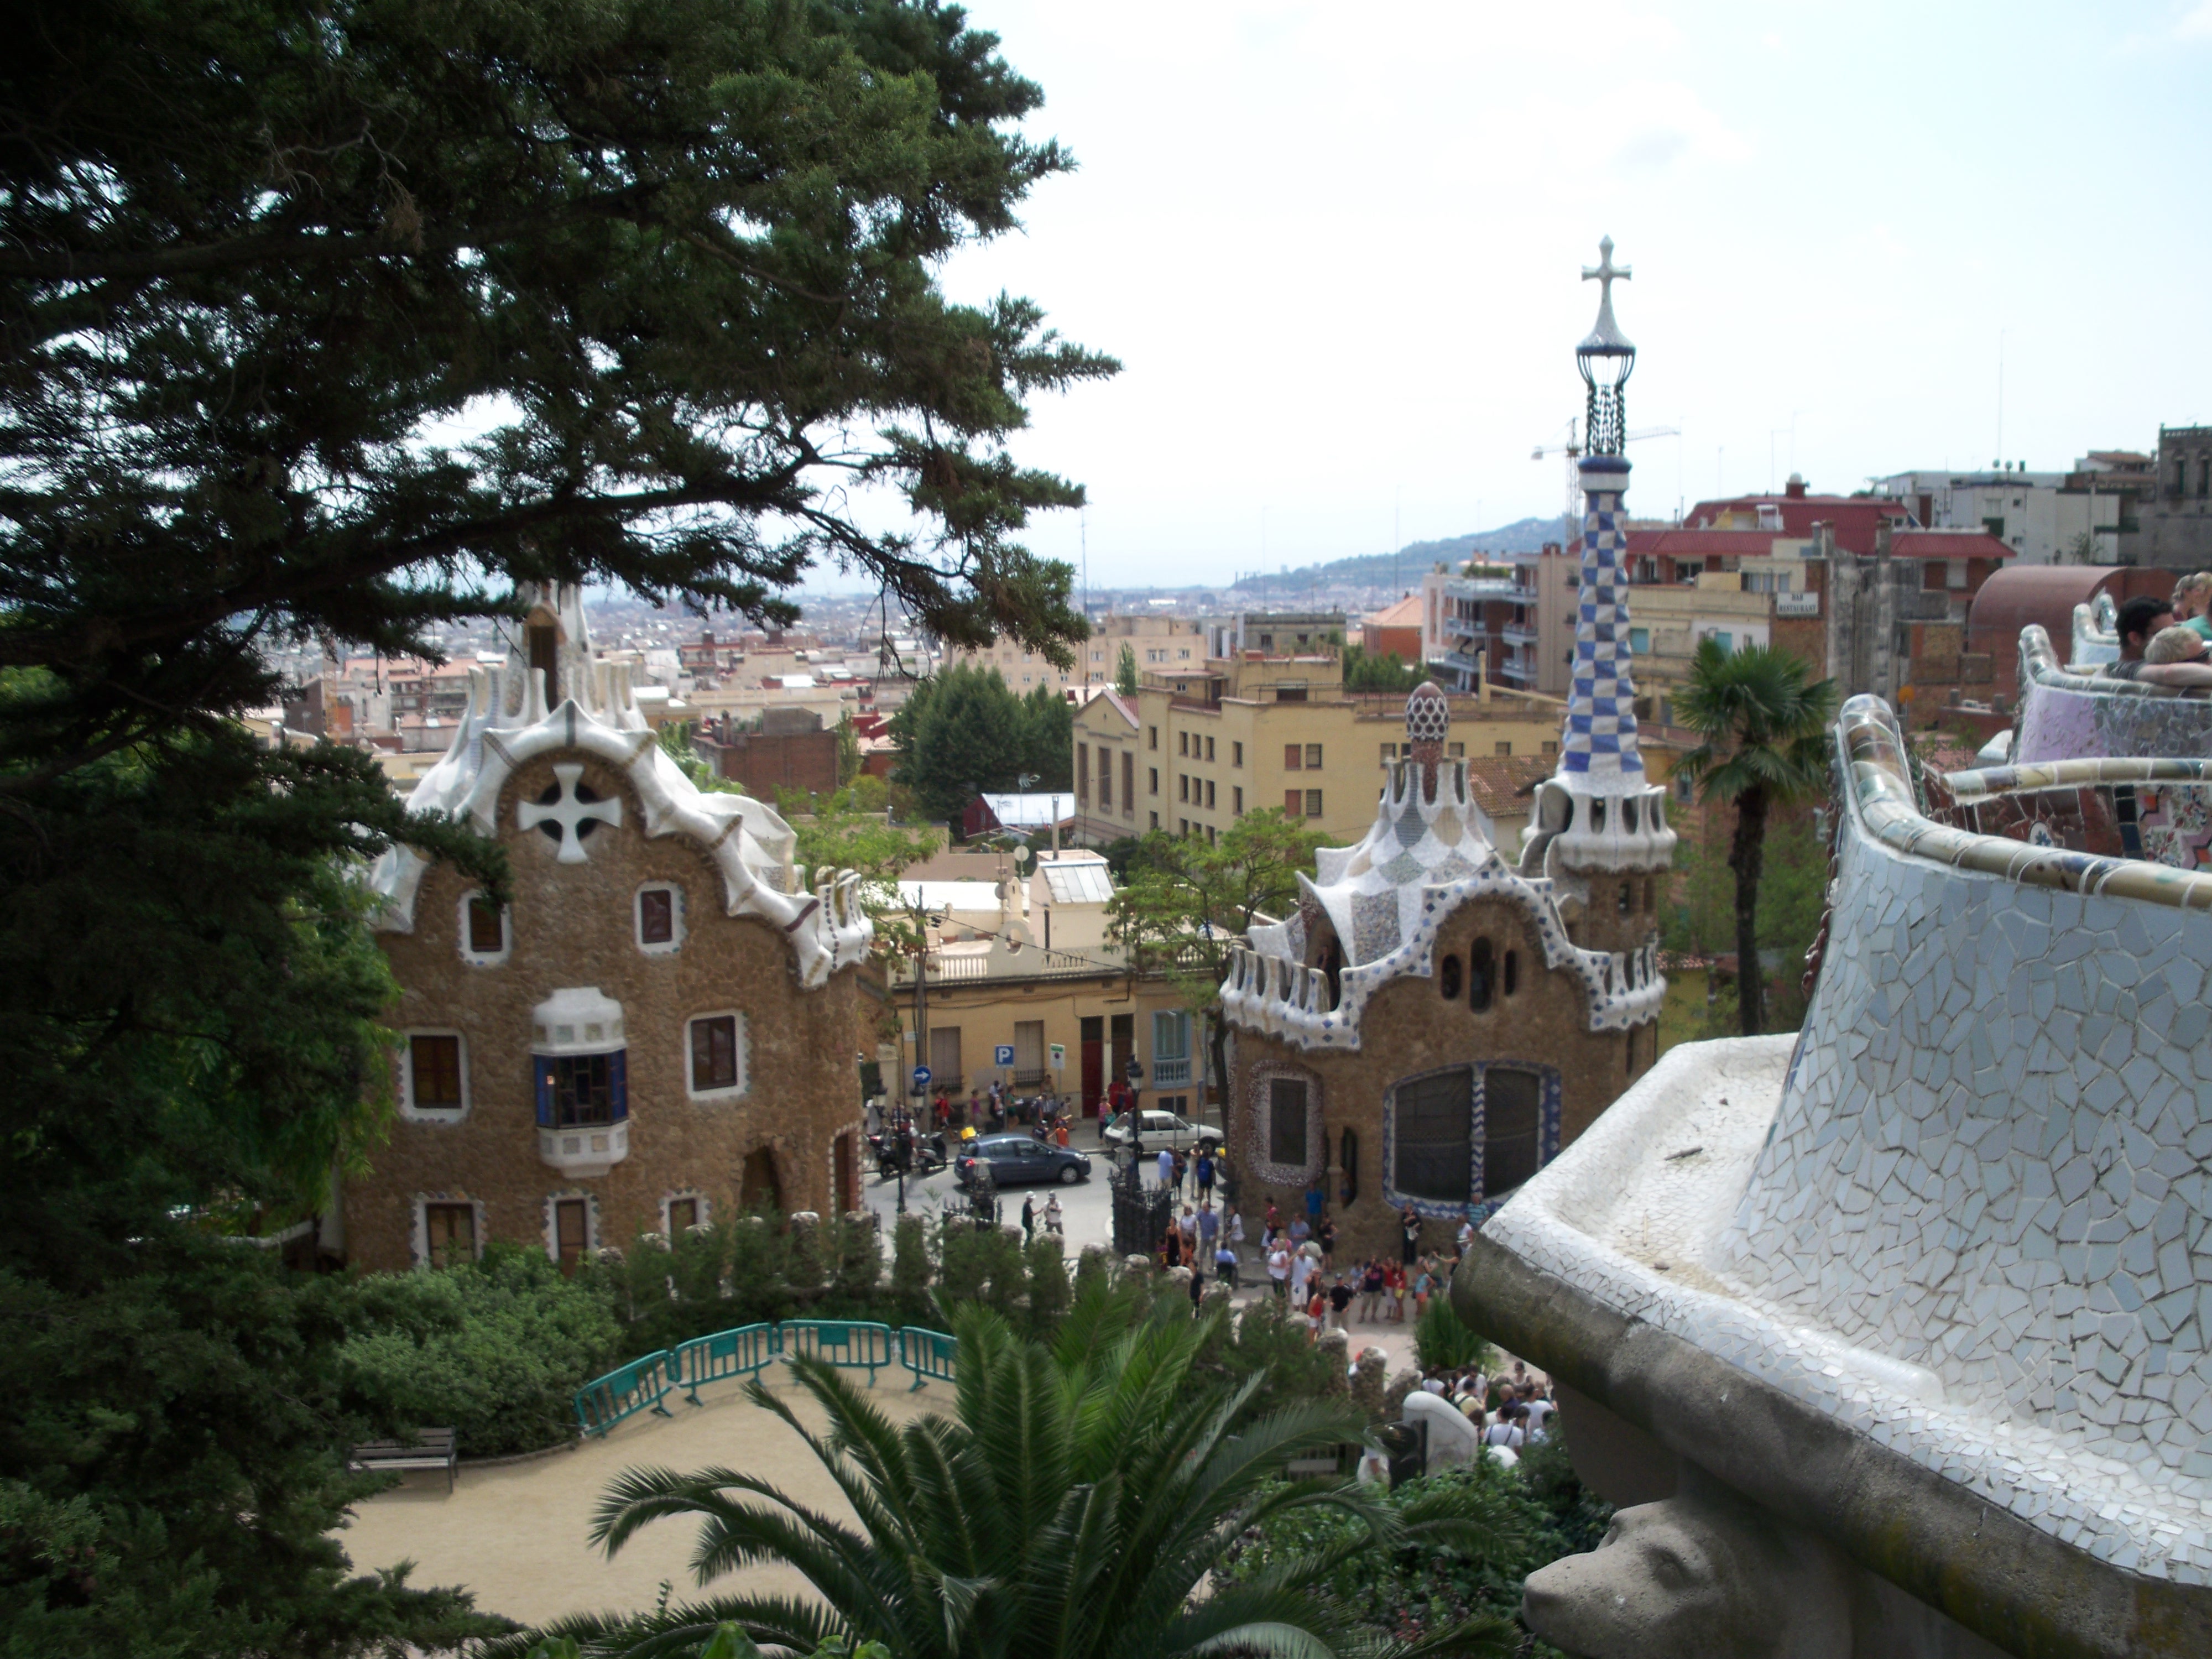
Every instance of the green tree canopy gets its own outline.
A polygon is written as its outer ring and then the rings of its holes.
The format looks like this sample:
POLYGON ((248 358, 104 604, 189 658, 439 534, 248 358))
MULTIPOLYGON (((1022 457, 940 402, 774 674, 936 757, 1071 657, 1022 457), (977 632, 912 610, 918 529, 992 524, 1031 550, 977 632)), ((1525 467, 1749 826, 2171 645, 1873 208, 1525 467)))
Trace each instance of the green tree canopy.
POLYGON ((892 778, 910 792, 919 810, 933 819, 957 820, 976 793, 1014 793, 1025 775, 1032 778, 1030 791, 1068 791, 1073 781, 1073 711, 1064 697, 1045 685, 1018 696, 998 670, 960 662, 945 672, 918 683, 889 724, 899 757, 892 778))
POLYGON ((1018 130, 1041 96, 956 9, 917 0, 90 0, 40 10, 0 63, 0 324, 8 343, 0 420, 0 1059, 15 1091, 0 1154, 0 1466, 22 1487, 0 1498, 48 1541, 1 1558, 0 1616, 83 1605, 145 1637, 81 1650, 336 1656, 375 1640, 447 1643, 459 1603, 343 1575, 330 1532, 351 1493, 343 1450, 380 1408, 331 1381, 342 1320, 254 1249, 202 1243, 313 1215, 337 1164, 373 1147, 390 1103, 389 979, 362 923, 360 868, 400 838, 500 888, 498 852, 450 823, 405 816, 374 763, 349 750, 259 750, 233 718, 275 696, 271 649, 304 643, 424 652, 439 626, 515 609, 518 583, 586 580, 777 621, 796 614, 786 592, 822 562, 866 574, 941 639, 978 645, 1003 633, 1063 660, 1080 629, 1065 567, 1034 559, 1018 538, 1030 514, 1081 495, 1008 453, 1030 396, 1110 372, 1110 362, 1058 341, 1028 301, 954 305, 933 279, 947 255, 1011 228, 1021 198, 1068 158, 1018 130), (892 491, 912 513, 892 531, 863 529, 847 501, 892 491))
POLYGON ((1116 662, 1115 686, 1117 692, 1124 697, 1134 697, 1139 690, 1139 679, 1136 655, 1133 644, 1125 640, 1121 646, 1116 662))
POLYGON ((1770 810, 1816 796, 1827 787, 1829 754, 1827 729, 1838 701, 1833 680, 1808 683, 1805 663, 1771 647, 1753 646, 1731 653, 1710 637, 1698 645, 1689 678, 1674 701, 1677 717, 1702 740, 1677 769, 1693 781, 1704 802, 1733 805, 1736 814, 1728 863, 1734 876, 1739 1012, 1743 1035, 1759 1035, 1764 1025, 1764 976, 1759 962, 1759 896, 1770 810))
POLYGON ((1111 933, 1143 970, 1167 975, 1188 1009, 1206 1017, 1216 1077, 1227 1077, 1217 1003, 1233 948, 1259 916, 1285 917, 1298 902, 1297 876, 1314 871, 1314 851, 1326 840, 1273 807, 1241 815, 1214 842, 1152 830, 1129 847, 1109 913, 1111 933))
POLYGON ((1070 159, 1018 130, 1042 98, 953 8, 909 0, 549 0, 523 9, 479 0, 425 8, 408 0, 82 0, 21 31, 0 78, 0 309, 12 371, 0 381, 0 441, 10 478, 0 525, 0 666, 40 668, 0 723, 0 756, 33 775, 268 700, 267 643, 314 637, 426 653, 430 624, 496 611, 517 580, 612 581, 645 595, 789 621, 788 588, 820 560, 866 572, 940 638, 976 646, 1003 632, 1065 663, 1079 631, 1065 565, 1036 560, 1014 538, 1033 511, 1080 502, 1074 484, 1017 465, 1003 447, 1034 393, 1112 372, 1111 362, 1058 340, 1028 301, 954 305, 933 276, 946 255, 1012 228, 1021 198, 1070 159), (846 511, 847 491, 865 485, 902 494, 912 526, 872 532, 846 511))
POLYGON ((1410 692, 1429 678, 1425 665, 1405 663, 1394 651, 1372 655, 1357 642, 1345 646, 1343 655, 1344 682, 1347 690, 1367 692, 1410 692))

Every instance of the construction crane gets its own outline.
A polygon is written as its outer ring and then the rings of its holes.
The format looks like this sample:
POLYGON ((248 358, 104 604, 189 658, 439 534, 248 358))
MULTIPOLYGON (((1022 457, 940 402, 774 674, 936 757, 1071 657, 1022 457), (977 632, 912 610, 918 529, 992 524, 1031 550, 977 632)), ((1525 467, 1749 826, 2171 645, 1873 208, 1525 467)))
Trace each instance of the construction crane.
MULTIPOLYGON (((1563 517, 1563 549, 1574 540, 1573 526, 1579 518, 1577 497, 1579 491, 1578 462, 1583 453, 1583 447, 1577 441, 1578 419, 1571 419, 1567 425, 1567 436, 1565 444, 1535 447, 1531 459, 1540 461, 1556 454, 1565 458, 1565 503, 1563 517)), ((1625 434, 1626 442, 1680 435, 1680 428, 1664 426, 1636 429, 1625 434)))

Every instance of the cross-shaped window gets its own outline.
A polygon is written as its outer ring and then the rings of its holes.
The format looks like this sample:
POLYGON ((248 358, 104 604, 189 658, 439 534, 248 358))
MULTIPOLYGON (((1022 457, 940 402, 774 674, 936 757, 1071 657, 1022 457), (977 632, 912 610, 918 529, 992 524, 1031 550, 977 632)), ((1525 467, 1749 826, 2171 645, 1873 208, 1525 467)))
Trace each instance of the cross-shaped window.
POLYGON ((581 842, 602 823, 618 826, 622 821, 621 800, 604 799, 581 781, 582 767, 575 763, 555 765, 556 783, 547 787, 536 801, 521 803, 517 811, 520 828, 536 828, 559 844, 557 862, 581 863, 588 858, 581 842))

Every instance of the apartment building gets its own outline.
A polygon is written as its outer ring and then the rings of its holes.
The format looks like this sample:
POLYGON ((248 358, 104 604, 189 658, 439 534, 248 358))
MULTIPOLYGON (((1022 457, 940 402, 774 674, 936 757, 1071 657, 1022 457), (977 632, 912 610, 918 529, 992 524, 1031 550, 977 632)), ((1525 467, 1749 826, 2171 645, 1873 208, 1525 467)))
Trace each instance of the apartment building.
POLYGON ((1566 696, 1574 639, 1577 557, 1553 542, 1537 552, 1505 555, 1456 571, 1437 571, 1424 579, 1421 594, 1422 658, 1442 688, 1470 692, 1478 688, 1478 666, 1492 684, 1553 697, 1566 696))
POLYGON ((1985 580, 2014 557, 2008 544, 1983 530, 1912 531, 1878 503, 1856 501, 1850 531, 1865 532, 1864 552, 1845 546, 1838 526, 1808 518, 1793 532, 1778 511, 1748 525, 1742 512, 1723 514, 1727 526, 1630 531, 1626 537, 1626 563, 1633 585, 1633 622, 1629 630, 1641 718, 1663 726, 1674 724, 1674 702, 1702 641, 1711 637, 1729 651, 1770 644, 1805 661, 1816 676, 1835 676, 1845 696, 1868 690, 1898 702, 1921 659, 1948 665, 1936 678, 1955 679, 1967 609, 1985 580))
POLYGON ((931 1085, 963 1101, 997 1081, 1019 1092, 1051 1088, 1094 1117, 1100 1097, 1136 1062, 1145 1104, 1188 1112, 1203 1099, 1203 1036, 1166 977, 1137 973, 1109 935, 1110 873, 1095 851, 1040 851, 1025 875, 1002 866, 990 879, 908 878, 900 882, 902 898, 933 915, 927 956, 893 957, 886 981, 903 1047, 888 1063, 902 1076, 920 1063, 932 1070, 931 1085))
POLYGON ((1123 644, 1130 645, 1140 670, 1149 667, 1170 667, 1202 660, 1206 648, 1202 624, 1190 618, 1141 615, 1110 615, 1093 621, 1091 636, 1076 646, 1077 663, 1063 671, 1041 655, 1004 638, 981 650, 948 649, 941 665, 945 669, 959 665, 997 670, 1012 690, 1024 695, 1042 684, 1061 692, 1114 684, 1123 644))
MULTIPOLYGON (((1354 836, 1370 821, 1389 763, 1401 757, 1404 697, 1346 692, 1340 657, 1325 625, 1247 618, 1238 624, 1216 624, 1216 643, 1227 647, 1237 638, 1280 640, 1288 648, 1255 646, 1183 669, 1147 671, 1135 698, 1103 695, 1077 713, 1074 726, 1077 835, 1094 844, 1155 830, 1215 838, 1245 812, 1274 807, 1334 837, 1354 836)), ((1450 702, 1455 758, 1556 756, 1564 706, 1554 699, 1494 690, 1450 702)))
POLYGON ((1874 489, 1909 507, 1921 529, 1983 529, 2006 544, 2022 564, 2109 563, 2118 554, 2120 528, 2133 493, 2118 488, 2105 469, 2118 457, 2084 457, 2073 472, 2029 472, 2022 466, 1962 473, 1915 471, 1874 480, 1874 489), (2085 562, 2076 556, 2086 538, 2091 556, 2085 562))

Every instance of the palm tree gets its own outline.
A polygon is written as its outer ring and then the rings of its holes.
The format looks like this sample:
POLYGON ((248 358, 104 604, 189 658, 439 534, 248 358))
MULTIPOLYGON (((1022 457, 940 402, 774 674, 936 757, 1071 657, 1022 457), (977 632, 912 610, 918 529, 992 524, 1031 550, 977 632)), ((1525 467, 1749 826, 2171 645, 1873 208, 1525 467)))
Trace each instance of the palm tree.
POLYGON ((1769 811, 1815 796, 1826 789, 1829 752, 1827 730, 1838 701, 1833 680, 1807 684, 1808 666, 1800 659, 1767 646, 1752 646, 1731 653, 1709 636, 1698 647, 1689 679, 1674 702, 1678 719, 1703 740, 1679 765, 1707 802, 1734 802, 1737 817, 1728 862, 1734 875, 1741 1030, 1747 1036, 1763 1030, 1764 983, 1759 959, 1756 910, 1769 811))
POLYGON ((1493 1549, 1514 1527, 1493 1500, 1461 1488, 1394 1508, 1344 1480, 1282 1481, 1287 1458, 1360 1436, 1364 1419, 1333 1402, 1310 1401, 1246 1421, 1259 1375, 1232 1384, 1193 1368, 1224 1310, 1199 1318, 1146 1314, 1126 1289, 1090 1285, 1050 1345, 1019 1339, 988 1309, 960 1310, 956 1409, 894 1428, 863 1391, 823 1363, 793 1358, 795 1377, 829 1419, 825 1435, 809 1434, 781 1399, 755 1381, 750 1397, 801 1434, 853 1508, 857 1526, 823 1514, 738 1469, 629 1469, 603 1497, 592 1536, 612 1554, 643 1526, 672 1516, 702 1519, 691 1565, 698 1582, 770 1559, 799 1568, 820 1600, 738 1594, 630 1616, 574 1618, 487 1646, 486 1659, 520 1659, 539 1644, 573 1640, 581 1654, 659 1659, 698 1655, 729 1624, 767 1646, 811 1655, 829 1642, 884 1644, 891 1659, 1172 1659, 1176 1656, 1498 1655, 1511 1652, 1519 1637, 1511 1620, 1483 1617, 1409 1645, 1361 1631, 1321 1584, 1353 1552, 1415 1543, 1493 1549), (1243 1535, 1273 1514, 1301 1508, 1328 1508, 1361 1521, 1353 1540, 1238 1582, 1208 1579, 1243 1535))

